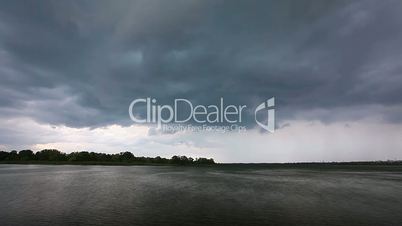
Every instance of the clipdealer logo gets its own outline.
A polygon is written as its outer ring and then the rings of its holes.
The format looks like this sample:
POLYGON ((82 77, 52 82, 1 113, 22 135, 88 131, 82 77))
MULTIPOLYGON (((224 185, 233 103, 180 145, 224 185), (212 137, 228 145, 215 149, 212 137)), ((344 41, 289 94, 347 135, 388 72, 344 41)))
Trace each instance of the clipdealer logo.
MULTIPOLYGON (((245 114, 244 112, 248 105, 225 105, 224 98, 221 97, 218 105, 194 105, 190 100, 182 98, 174 99, 173 105, 160 105, 155 98, 148 97, 133 100, 130 104, 128 110, 131 120, 136 123, 140 123, 156 124, 158 129, 167 129, 166 125, 183 124, 187 124, 191 122, 191 129, 200 128, 203 130, 208 130, 208 128, 213 128, 233 130, 233 128, 245 128, 245 126, 239 126, 243 121, 242 119, 245 114), (146 117, 139 117, 139 110, 146 108, 146 117), (185 113, 183 109, 188 109, 185 113), (202 124, 201 128, 199 125, 196 124, 202 124)), ((274 133, 275 128, 275 98, 273 97, 255 107, 254 115, 256 124, 268 132, 274 133), (265 113, 266 110, 266 120, 258 119, 257 114, 261 112, 265 113)), ((184 127, 175 127, 179 129, 184 127)), ((190 128, 189 126, 185 128, 190 128)))
POLYGON ((272 133, 274 132, 275 128, 275 108, 274 110, 275 104, 275 98, 273 97, 262 103, 256 108, 254 113, 255 117, 255 120, 258 125, 264 129, 272 133), (257 119, 257 113, 264 110, 268 111, 267 112, 267 118, 266 123, 268 124, 265 124, 257 119))

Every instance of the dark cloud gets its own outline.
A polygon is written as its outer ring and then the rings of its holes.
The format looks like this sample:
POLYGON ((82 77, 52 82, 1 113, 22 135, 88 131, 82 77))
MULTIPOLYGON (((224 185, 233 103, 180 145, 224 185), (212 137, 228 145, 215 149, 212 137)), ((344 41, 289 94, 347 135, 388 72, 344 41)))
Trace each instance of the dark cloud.
POLYGON ((127 111, 129 103, 136 98, 151 96, 156 98, 162 103, 170 103, 175 97, 188 98, 196 103, 215 104, 221 96, 230 103, 254 106, 272 96, 276 96, 279 120, 301 117, 326 121, 357 118, 379 113, 385 119, 397 122, 401 120, 399 108, 402 104, 402 65, 400 60, 402 56, 402 5, 400 1, 313 1, 181 1, 42 1, 38 2, 0 1, 0 113, 6 117, 27 116, 39 121, 54 124, 63 124, 73 127, 95 127, 115 123, 125 125, 130 123, 127 111), (323 109, 305 114, 311 109, 323 109))

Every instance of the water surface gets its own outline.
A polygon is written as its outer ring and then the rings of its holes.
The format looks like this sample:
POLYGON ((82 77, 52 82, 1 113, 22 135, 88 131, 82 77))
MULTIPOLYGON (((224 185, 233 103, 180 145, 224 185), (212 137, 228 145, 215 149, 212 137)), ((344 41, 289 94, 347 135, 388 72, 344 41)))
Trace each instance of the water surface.
POLYGON ((186 167, 164 166, 59 166, 37 165, 0 165, 0 225, 187 225, 364 225, 402 225, 402 174, 398 172, 319 171, 295 169, 283 169, 279 170, 242 167, 186 167))

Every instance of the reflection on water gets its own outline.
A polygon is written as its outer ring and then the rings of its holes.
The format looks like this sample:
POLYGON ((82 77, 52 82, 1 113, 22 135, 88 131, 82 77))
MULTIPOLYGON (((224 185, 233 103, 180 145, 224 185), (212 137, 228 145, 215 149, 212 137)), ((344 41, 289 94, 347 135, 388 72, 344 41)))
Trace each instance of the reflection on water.
POLYGON ((21 165, 0 165, 0 225, 153 225, 157 224, 170 225, 353 225, 402 225, 402 173, 393 172, 357 172, 331 171, 323 172, 303 170, 256 170, 239 167, 238 169, 219 167, 212 168, 204 167, 197 168, 166 166, 55 166, 21 165))

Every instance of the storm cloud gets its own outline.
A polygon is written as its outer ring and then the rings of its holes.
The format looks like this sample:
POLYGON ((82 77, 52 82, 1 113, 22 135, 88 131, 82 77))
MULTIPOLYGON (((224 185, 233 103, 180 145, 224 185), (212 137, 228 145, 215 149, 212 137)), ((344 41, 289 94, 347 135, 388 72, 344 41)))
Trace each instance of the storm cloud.
MULTIPOLYGON (((397 0, 320 1, 316 0, 286 1, 206 1, 184 0, 165 1, 161 0, 75 1, 0 1, 0 150, 58 148, 66 152, 81 150, 112 152, 131 150, 136 154, 170 156, 176 154, 213 157, 222 162, 258 162, 371 160, 402 159, 400 136, 402 128, 402 2, 397 0), (172 104, 175 98, 185 98, 196 104, 218 104, 222 96, 226 104, 247 105, 245 125, 255 127, 253 108, 274 95, 276 103, 275 107, 278 131, 273 134, 260 133, 258 127, 249 129, 246 134, 184 133, 163 133, 148 125, 134 125, 128 114, 128 106, 135 98, 155 97, 159 104, 172 104)), ((145 116, 145 112, 138 112, 140 116, 145 116)))
POLYGON ((272 96, 276 97, 278 109, 278 118, 282 120, 306 117, 313 120, 332 121, 366 117, 373 114, 386 120, 401 122, 402 90, 402 64, 400 60, 402 52, 402 2, 396 1, 304 1, 182 1, 42 1, 36 2, 0 1, 0 114, 4 117, 25 116, 41 122, 72 127, 97 127, 112 124, 129 125, 130 121, 127 112, 128 105, 135 98, 154 97, 164 104, 178 97, 186 98, 198 103, 215 103, 222 97, 235 104, 245 104, 252 106, 272 96))

